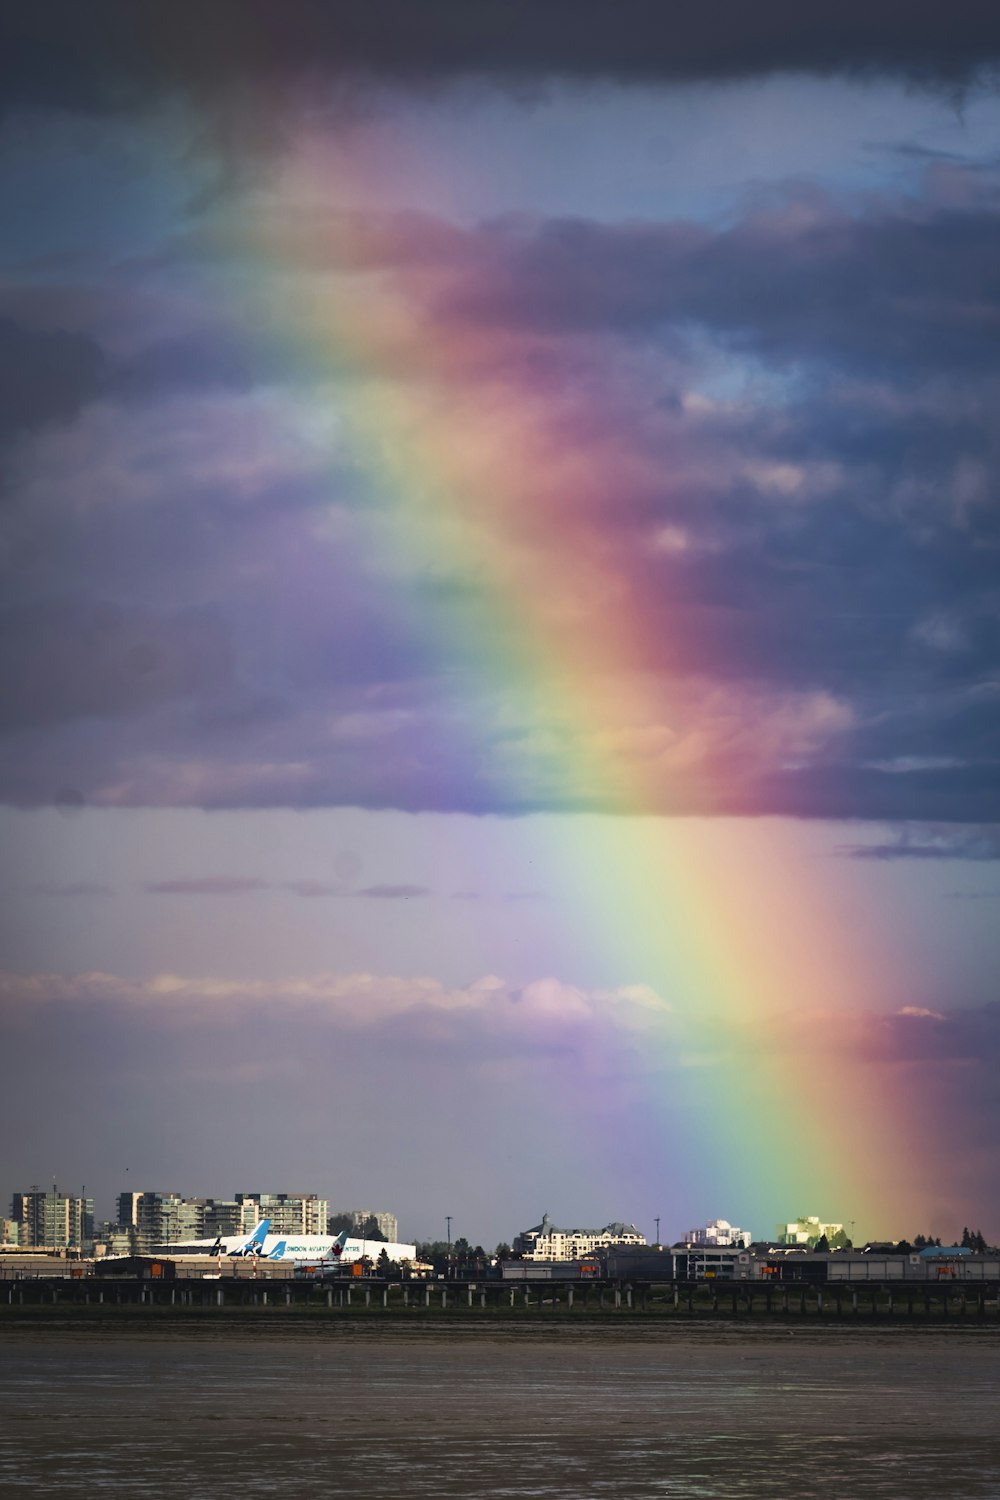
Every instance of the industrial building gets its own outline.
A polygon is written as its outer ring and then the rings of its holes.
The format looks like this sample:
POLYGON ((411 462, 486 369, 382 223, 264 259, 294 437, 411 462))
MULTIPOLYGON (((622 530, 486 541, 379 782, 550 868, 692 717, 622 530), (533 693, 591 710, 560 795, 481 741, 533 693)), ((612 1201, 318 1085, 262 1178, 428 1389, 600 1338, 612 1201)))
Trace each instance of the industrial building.
POLYGON ((750 1280, 755 1278, 755 1265, 750 1251, 739 1247, 710 1245, 673 1246, 671 1257, 673 1263, 672 1280, 695 1281, 709 1279, 732 1281, 750 1280))

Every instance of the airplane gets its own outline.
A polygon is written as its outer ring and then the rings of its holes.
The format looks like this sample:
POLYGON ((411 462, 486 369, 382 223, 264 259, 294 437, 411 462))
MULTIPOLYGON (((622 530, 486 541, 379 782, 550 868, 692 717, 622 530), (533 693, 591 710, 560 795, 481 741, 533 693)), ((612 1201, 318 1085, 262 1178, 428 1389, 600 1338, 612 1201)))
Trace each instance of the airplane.
POLYGON ((260 1260, 289 1262, 332 1260, 348 1264, 367 1257, 376 1262, 384 1249, 391 1262, 416 1261, 416 1244, 391 1243, 348 1236, 346 1230, 335 1236, 297 1236, 270 1234, 271 1219, 265 1218, 246 1236, 217 1236, 215 1240, 159 1245, 154 1252, 161 1255, 186 1256, 208 1255, 221 1259, 256 1258, 260 1260))
POLYGON ((336 1236, 295 1238, 290 1236, 266 1235, 260 1252, 261 1258, 272 1261, 313 1262, 320 1260, 350 1264, 366 1257, 376 1263, 384 1250, 390 1262, 416 1261, 416 1245, 349 1237, 345 1230, 336 1236))

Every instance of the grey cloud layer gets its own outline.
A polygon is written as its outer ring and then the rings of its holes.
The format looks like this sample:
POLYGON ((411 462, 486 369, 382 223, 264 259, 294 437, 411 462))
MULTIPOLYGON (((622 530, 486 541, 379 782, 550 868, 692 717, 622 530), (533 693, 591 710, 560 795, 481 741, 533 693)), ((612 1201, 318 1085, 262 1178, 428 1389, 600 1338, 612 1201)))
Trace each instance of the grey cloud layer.
POLYGON ((883 1015, 815 1013, 807 1008, 786 1016, 761 1019, 744 1035, 730 1025, 724 1032, 677 1019, 664 999, 645 986, 589 991, 548 978, 514 988, 494 976, 454 989, 432 979, 366 974, 323 974, 260 982, 157 976, 144 981, 99 972, 75 975, 0 975, 0 1016, 19 1050, 44 1048, 56 1034, 72 1034, 83 1016, 98 1034, 117 1034, 130 1065, 148 1084, 159 1044, 189 1046, 192 1028, 199 1037, 198 1058, 229 1088, 238 1088, 249 1066, 261 1080, 283 1078, 290 1066, 304 1076, 329 1068, 328 1088, 344 1077, 344 1056, 381 1057, 390 1071, 403 1073, 414 1052, 478 1071, 488 1089, 505 1060, 533 1069, 539 1059, 566 1057, 596 1085, 611 1083, 625 1053, 642 1076, 671 1076, 679 1088, 686 1056, 701 1053, 725 1070, 740 1055, 751 1065, 757 1048, 784 1055, 815 1054, 817 1045, 892 1074, 914 1069, 951 1099, 942 1120, 964 1115, 963 1093, 971 1086, 988 1097, 977 1126, 984 1136, 1000 1142, 1000 1111, 990 1083, 1000 1059, 1000 1005, 940 1011, 914 1007, 883 1015))
POLYGON ((98 344, 86 337, 58 330, 31 329, 10 318, 0 317, 0 441, 34 427, 71 418, 85 401, 92 398, 100 388, 105 374, 105 361, 98 344))
POLYGON ((459 1192, 464 1213, 495 1241, 521 1219, 525 1198, 535 1201, 556 1172, 567 1195, 586 1204, 640 1202, 642 1150, 635 1108, 626 1109, 616 1078, 639 1040, 658 1024, 655 998, 641 991, 589 992, 548 981, 514 990, 493 979, 455 990, 429 979, 325 975, 259 985, 162 977, 143 983, 106 974, 73 976, 0 976, 0 1021, 7 1044, 0 1051, 0 1084, 8 1108, 30 1112, 42 1075, 75 1118, 72 1131, 56 1111, 43 1111, 29 1137, 8 1144, 7 1181, 29 1181, 39 1159, 109 1202, 130 1169, 148 1182, 182 1180, 189 1191, 233 1191, 230 1182, 287 1179, 289 1172, 331 1196, 375 1191, 414 1227, 457 1209, 434 1195, 459 1192), (553 1091, 574 1102, 588 1086, 593 1093, 570 1128, 564 1107, 553 1130, 553 1091), (581 1127, 614 1144, 614 1151, 581 1150, 581 1127), (353 1160, 330 1167, 330 1143, 351 1143, 353 1160), (290 1107, 295 1115, 294 1141, 279 1126, 279 1116, 290 1107), (534 1145, 542 1131, 551 1137, 542 1158, 534 1145), (437 1163, 433 1181, 425 1173, 428 1151, 437 1163), (212 1124, 212 1149, 205 1155, 205 1123, 212 1124), (126 1155, 121 1121, 129 1121, 126 1155))
MULTIPOLYGON (((663 810, 964 822, 1000 821, 1000 615, 996 332, 1000 322, 1000 187, 994 174, 934 162, 919 194, 845 204, 802 189, 754 204, 731 226, 506 220, 465 230, 418 215, 331 218, 328 236, 290 216, 261 228, 264 251, 306 271, 347 296, 356 273, 378 271, 430 346, 457 351, 447 377, 464 398, 530 400, 551 417, 554 438, 614 481, 581 490, 564 527, 566 568, 598 559, 645 627, 629 666, 646 677, 650 722, 624 724, 612 755, 624 786, 675 738, 698 740, 698 774, 678 752, 651 802, 663 810)), ((43 285, 7 283, 0 295, 0 380, 14 393, 1 434, 8 588, 0 662, 0 795, 16 803, 391 807, 479 812, 620 806, 607 786, 578 775, 583 727, 552 716, 502 655, 483 673, 477 563, 379 555, 396 521, 347 426, 317 441, 294 426, 303 407, 319 422, 337 411, 343 373, 310 366, 256 328, 251 338, 206 295, 199 274, 238 248, 204 228, 177 236, 159 262, 84 290, 45 267, 43 285), (167 290, 183 290, 184 328, 170 328, 167 290)), ((392 378, 420 382, 421 370, 408 349, 392 378)))
POLYGON ((719 233, 686 225, 609 225, 581 222, 489 226, 484 247, 499 272, 478 292, 474 261, 467 307, 473 314, 558 328, 654 331, 691 318, 764 357, 838 363, 915 379, 946 364, 962 372, 995 372, 997 302, 1000 289, 996 180, 980 183, 957 167, 948 175, 958 191, 958 202, 874 204, 868 215, 844 212, 818 194, 806 194, 752 214, 737 226, 719 233))
MULTIPOLYGON (((205 896, 236 896, 267 891, 287 891, 301 898, 338 897, 352 897, 391 901, 417 899, 432 894, 427 886, 412 884, 379 884, 355 889, 345 882, 337 885, 310 880, 271 882, 258 877, 227 875, 212 875, 200 877, 180 877, 147 882, 142 887, 147 893, 157 895, 205 896)), ((71 888, 81 892, 83 887, 71 888)))
POLYGON ((552 76, 635 80, 727 78, 781 70, 890 72, 938 82, 964 82, 1000 56, 1000 25, 994 8, 980 0, 958 0, 945 9, 886 0, 874 5, 852 0, 803 6, 792 0, 765 0, 751 9, 735 0, 667 7, 644 0, 549 0, 529 6, 458 0, 369 0, 363 7, 346 0, 297 0, 294 5, 217 0, 196 12, 159 0, 137 6, 125 0, 92 0, 84 7, 67 0, 13 0, 4 10, 5 98, 15 104, 59 105, 82 111, 113 111, 144 103, 151 93, 184 90, 206 99, 251 85, 279 90, 295 82, 360 71, 414 81, 461 75, 538 79, 552 76))

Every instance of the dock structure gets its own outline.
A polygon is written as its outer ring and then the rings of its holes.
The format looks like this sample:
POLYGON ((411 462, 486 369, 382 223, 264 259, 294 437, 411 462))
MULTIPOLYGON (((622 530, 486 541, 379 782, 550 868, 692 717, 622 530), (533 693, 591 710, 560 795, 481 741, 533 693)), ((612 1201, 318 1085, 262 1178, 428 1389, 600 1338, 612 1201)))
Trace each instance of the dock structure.
POLYGON ((295 1310, 323 1315, 387 1316, 415 1320, 432 1312, 453 1322, 474 1313, 491 1319, 603 1320, 616 1317, 668 1322, 695 1319, 811 1320, 840 1325, 861 1320, 932 1322, 1000 1321, 1000 1259, 938 1251, 932 1255, 764 1253, 753 1258, 743 1249, 723 1251, 713 1261, 699 1248, 616 1247, 602 1257, 588 1255, 574 1262, 518 1259, 497 1262, 488 1272, 439 1272, 426 1265, 380 1277, 372 1266, 194 1255, 148 1255, 92 1260, 54 1255, 0 1254, 0 1309, 59 1307, 71 1316, 73 1309, 240 1310, 278 1315, 295 1310))
POLYGON ((467 1280, 441 1277, 408 1280, 345 1276, 311 1279, 284 1274, 254 1274, 244 1266, 232 1274, 204 1273, 161 1259, 153 1259, 110 1274, 87 1265, 64 1263, 60 1273, 0 1275, 0 1318, 4 1309, 58 1308, 70 1316, 75 1310, 244 1311, 248 1313, 394 1316, 414 1320, 433 1312, 455 1322, 470 1314, 495 1318, 570 1320, 634 1318, 660 1322, 713 1319, 807 1320, 836 1324, 861 1321, 938 1323, 1000 1320, 1000 1278, 951 1283, 868 1280, 852 1282, 677 1280, 656 1282, 610 1278, 535 1278, 467 1280))

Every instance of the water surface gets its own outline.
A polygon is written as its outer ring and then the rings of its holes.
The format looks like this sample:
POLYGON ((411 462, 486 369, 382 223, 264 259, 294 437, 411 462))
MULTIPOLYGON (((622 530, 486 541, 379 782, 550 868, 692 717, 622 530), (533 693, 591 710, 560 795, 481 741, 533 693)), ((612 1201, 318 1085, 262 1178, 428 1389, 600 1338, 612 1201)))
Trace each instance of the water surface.
POLYGON ((189 1500, 263 1496, 442 1497, 669 1497, 673 1500, 740 1500, 837 1495, 845 1500, 1000 1497, 1000 1334, 991 1330, 822 1330, 712 1326, 662 1329, 559 1329, 523 1336, 503 1330, 414 1331, 322 1325, 294 1332, 4 1332, 0 1346, 0 1491, 5 1497, 176 1496, 189 1500))

